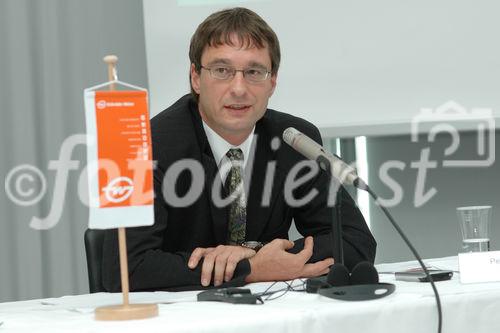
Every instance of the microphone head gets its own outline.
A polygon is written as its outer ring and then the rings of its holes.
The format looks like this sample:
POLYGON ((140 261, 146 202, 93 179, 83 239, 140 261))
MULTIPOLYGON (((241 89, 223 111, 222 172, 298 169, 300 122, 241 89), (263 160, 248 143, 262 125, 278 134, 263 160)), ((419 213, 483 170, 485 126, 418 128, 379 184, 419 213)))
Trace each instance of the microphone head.
POLYGON ((357 264, 353 269, 351 274, 350 281, 352 285, 369 284, 376 284, 379 282, 379 278, 378 273, 375 267, 369 262, 365 261, 357 264))
POLYGON ((344 265, 340 264, 336 264, 332 265, 328 274, 327 278, 327 282, 332 286, 337 287, 349 285, 350 283, 349 273, 347 269, 344 265))
POLYGON ((292 146, 293 144, 294 138, 299 134, 301 134, 301 132, 300 132, 293 127, 290 127, 283 131, 283 139, 288 145, 292 146))

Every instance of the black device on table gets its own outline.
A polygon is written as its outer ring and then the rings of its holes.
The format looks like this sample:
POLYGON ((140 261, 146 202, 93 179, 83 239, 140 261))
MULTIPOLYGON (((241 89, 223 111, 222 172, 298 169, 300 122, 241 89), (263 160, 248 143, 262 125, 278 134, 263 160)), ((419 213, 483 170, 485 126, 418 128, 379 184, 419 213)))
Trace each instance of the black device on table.
POLYGON ((214 301, 230 303, 237 304, 253 304, 262 303, 262 302, 259 296, 251 294, 251 290, 243 288, 221 288, 217 289, 212 289, 201 292, 197 295, 197 301, 214 301))
MULTIPOLYGON (((430 282, 429 278, 423 270, 419 269, 417 270, 407 271, 403 271, 395 272, 395 276, 396 280, 402 281, 413 282, 430 282)), ((430 276, 431 276, 433 281, 441 281, 450 280, 453 275, 453 271, 449 270, 445 270, 429 269, 428 271, 430 276)))

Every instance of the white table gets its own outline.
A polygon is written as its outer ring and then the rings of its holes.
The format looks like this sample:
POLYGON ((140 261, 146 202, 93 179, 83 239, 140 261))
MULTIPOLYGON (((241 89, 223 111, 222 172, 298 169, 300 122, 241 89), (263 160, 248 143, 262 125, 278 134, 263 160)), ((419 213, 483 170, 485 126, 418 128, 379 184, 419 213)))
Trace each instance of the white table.
MULTIPOLYGON (((121 294, 104 293, 17 302, 0 303, 0 333, 7 332, 53 333, 60 332, 139 332, 143 333, 164 332, 326 332, 437 332, 437 311, 431 287, 428 283, 396 282, 392 274, 381 274, 381 281, 397 283, 395 293, 383 299, 361 302, 350 302, 328 299, 318 295, 295 292, 290 292, 275 300, 267 301, 262 305, 236 305, 212 302, 195 302, 197 292, 170 293, 166 292, 144 293, 131 293, 131 303, 159 302, 160 315, 156 318, 123 322, 101 322, 93 320, 93 309, 98 306, 121 303, 121 294)), ((492 283, 461 285, 456 274, 452 280, 436 283, 441 296, 443 311, 443 332, 453 333, 462 332, 500 332, 500 283, 492 283)), ((457 257, 439 259, 424 260, 428 264, 444 269, 458 270, 457 257)), ((415 262, 378 265, 379 272, 393 271, 416 266, 415 262)), ((270 284, 249 284, 253 292, 261 291, 270 284)), ((273 288, 279 289, 285 285, 281 283, 273 288)))

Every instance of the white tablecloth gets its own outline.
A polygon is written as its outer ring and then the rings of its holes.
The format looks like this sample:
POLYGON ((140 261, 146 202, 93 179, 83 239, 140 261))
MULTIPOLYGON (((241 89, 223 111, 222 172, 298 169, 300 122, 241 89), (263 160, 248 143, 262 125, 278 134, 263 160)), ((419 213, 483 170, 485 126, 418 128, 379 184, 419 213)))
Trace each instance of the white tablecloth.
MULTIPOLYGON (((131 293, 131 303, 159 303, 160 317, 122 322, 101 322, 93 320, 93 309, 98 306, 121 303, 121 294, 102 293, 17 302, 0 303, 0 333, 7 332, 53 333, 60 332, 139 332, 143 333, 164 332, 309 332, 437 332, 437 311, 431 287, 428 283, 419 283, 394 281, 393 274, 381 274, 381 281, 396 283, 397 287, 395 293, 383 299, 360 302, 350 302, 328 299, 318 295, 301 292, 288 292, 278 299, 267 301, 262 305, 236 305, 213 302, 195 302, 197 292, 179 292, 131 293)), ((490 283, 462 285, 458 280, 458 273, 453 279, 436 283, 441 296, 443 311, 443 332, 455 333, 460 332, 500 332, 500 283, 490 283)), ((426 264, 445 269, 458 270, 457 257, 440 259, 426 260, 426 264)), ((415 262, 377 265, 380 272, 390 272, 416 266, 415 262)), ((263 291, 269 284, 262 283, 249 285, 253 292, 263 291)), ((278 289, 285 287, 283 282, 273 286, 278 289)))

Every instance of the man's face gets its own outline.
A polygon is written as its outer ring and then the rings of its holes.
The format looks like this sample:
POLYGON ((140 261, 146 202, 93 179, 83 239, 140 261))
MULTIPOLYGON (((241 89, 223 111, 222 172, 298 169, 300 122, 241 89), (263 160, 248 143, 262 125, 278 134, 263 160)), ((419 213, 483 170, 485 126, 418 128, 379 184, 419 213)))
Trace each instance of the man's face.
MULTIPOLYGON (((243 76, 243 72, 236 72, 235 76, 226 80, 214 79, 208 70, 202 69, 199 74, 191 64, 191 81, 194 91, 199 94, 199 110, 202 118, 207 125, 232 144, 239 145, 251 132, 255 124, 264 114, 267 108, 268 101, 274 90, 276 83, 276 74, 261 82, 248 82, 243 76)), ((217 47, 206 47, 201 58, 201 65, 205 67, 220 65, 232 67, 238 70, 257 67, 263 67, 271 71, 271 60, 267 46, 260 49, 255 47, 245 48, 225 44, 217 47)))

